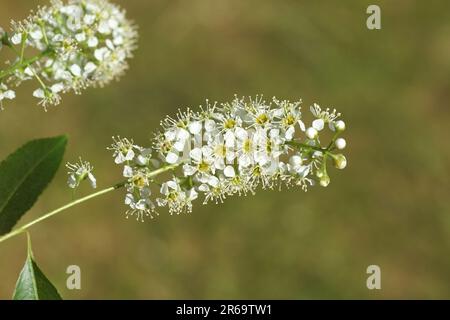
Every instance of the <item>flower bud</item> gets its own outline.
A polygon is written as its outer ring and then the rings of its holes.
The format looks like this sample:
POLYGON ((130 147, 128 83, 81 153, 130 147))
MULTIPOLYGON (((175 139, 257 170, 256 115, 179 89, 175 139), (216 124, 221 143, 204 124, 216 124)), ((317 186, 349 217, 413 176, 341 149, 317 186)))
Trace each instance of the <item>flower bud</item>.
POLYGON ((343 132, 345 130, 346 126, 344 121, 340 120, 339 120, 334 123, 334 126, 337 132, 343 132))
POLYGON ((335 145, 337 149, 341 150, 345 148, 346 146, 346 140, 342 138, 338 138, 335 142, 335 145))
POLYGON ((345 156, 341 154, 336 154, 338 155, 333 155, 333 161, 336 168, 340 169, 344 169, 347 165, 347 161, 345 156))

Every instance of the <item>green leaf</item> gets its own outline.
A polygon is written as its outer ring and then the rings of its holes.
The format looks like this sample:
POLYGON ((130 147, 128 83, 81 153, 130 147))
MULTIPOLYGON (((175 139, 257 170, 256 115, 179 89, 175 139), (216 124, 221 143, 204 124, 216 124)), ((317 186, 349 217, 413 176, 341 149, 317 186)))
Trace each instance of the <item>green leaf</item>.
POLYGON ((63 300, 57 291, 57 290, 39 268, 34 260, 34 259, 31 247, 31 241, 29 236, 27 233, 28 239, 28 253, 26 261, 17 281, 13 297, 14 300, 63 300))
POLYGON ((56 137, 34 140, 27 143, 16 151, 8 156, 4 161, 0 163, 0 235, 4 234, 10 231, 18 221, 33 205, 39 196, 54 176, 62 160, 67 142, 67 136, 60 136, 56 137))

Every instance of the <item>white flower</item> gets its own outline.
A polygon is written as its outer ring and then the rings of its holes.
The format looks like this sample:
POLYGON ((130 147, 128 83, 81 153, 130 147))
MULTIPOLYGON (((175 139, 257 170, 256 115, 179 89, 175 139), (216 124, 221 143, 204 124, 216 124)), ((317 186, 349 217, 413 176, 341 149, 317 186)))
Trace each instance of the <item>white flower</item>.
POLYGON ((324 128, 324 125, 325 123, 323 119, 317 119, 313 121, 312 126, 315 130, 320 131, 324 128))
POLYGON ((320 106, 318 104, 314 103, 310 108, 311 113, 318 119, 322 119, 325 123, 330 123, 332 122, 341 115, 341 114, 336 111, 334 108, 332 112, 328 107, 326 110, 322 110, 320 106))
POLYGON ((88 179, 92 188, 96 188, 96 179, 92 173, 93 169, 89 162, 83 161, 79 157, 79 162, 74 164, 68 163, 67 162, 66 166, 69 170, 68 175, 69 175, 67 183, 69 187, 74 189, 78 187, 81 182, 88 179))
POLYGON ((216 168, 214 165, 214 160, 212 156, 212 150, 208 146, 204 146, 201 148, 195 148, 190 151, 190 156, 193 163, 183 165, 183 171, 186 176, 191 176, 195 175, 198 180, 203 183, 211 183, 216 178, 212 175, 216 172, 216 168))
POLYGON ((237 138, 237 157, 239 166, 243 167, 247 167, 254 163, 254 156, 256 149, 254 144, 253 137, 255 132, 254 129, 250 129, 246 130, 242 128, 237 128, 235 134, 237 138))
POLYGON ((43 89, 41 88, 34 90, 33 95, 34 97, 42 99, 45 98, 45 93, 43 89))
POLYGON ((135 156, 135 150, 141 151, 143 149, 133 143, 133 141, 126 138, 121 138, 118 136, 113 138, 114 143, 107 149, 114 151, 113 156, 116 164, 120 164, 125 162, 134 160, 135 156))
POLYGON ((176 178, 173 179, 162 184, 160 191, 164 198, 158 198, 157 202, 159 206, 168 206, 170 214, 178 214, 182 212, 192 212, 192 201, 197 198, 198 194, 194 189, 183 190, 176 178))

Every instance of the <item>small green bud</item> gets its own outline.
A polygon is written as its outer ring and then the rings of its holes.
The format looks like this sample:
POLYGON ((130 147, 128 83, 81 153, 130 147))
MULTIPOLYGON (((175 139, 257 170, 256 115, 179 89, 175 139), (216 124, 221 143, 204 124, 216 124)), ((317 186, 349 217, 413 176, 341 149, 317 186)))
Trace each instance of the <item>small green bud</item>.
POLYGON ((347 161, 345 156, 341 154, 337 154, 332 156, 335 167, 339 169, 344 169, 347 165, 347 161))

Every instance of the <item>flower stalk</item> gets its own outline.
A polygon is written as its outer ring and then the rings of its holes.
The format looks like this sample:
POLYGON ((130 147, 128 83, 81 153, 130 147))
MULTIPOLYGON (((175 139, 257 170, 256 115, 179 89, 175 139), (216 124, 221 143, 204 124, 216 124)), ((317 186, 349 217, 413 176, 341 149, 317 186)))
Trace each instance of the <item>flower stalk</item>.
MULTIPOLYGON (((60 213, 68 209, 93 199, 118 189, 123 188, 126 184, 126 182, 122 182, 113 186, 106 188, 83 197, 70 202, 56 209, 44 214, 38 218, 8 233, 0 237, 0 243, 15 236, 27 231, 31 227, 60 213)), ((168 171, 172 170, 177 166, 172 165, 160 168, 152 172, 151 175, 154 177, 168 171)))

